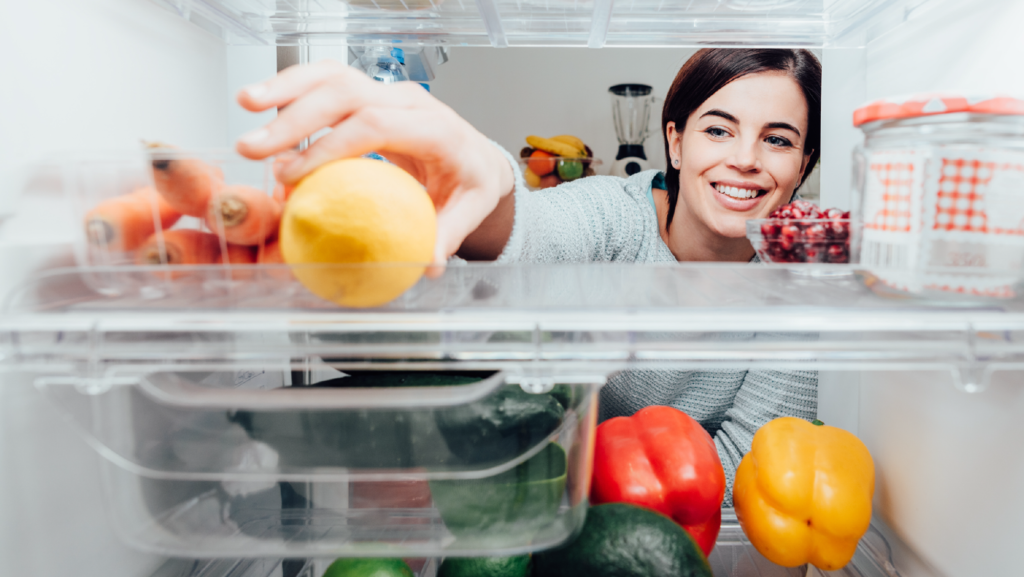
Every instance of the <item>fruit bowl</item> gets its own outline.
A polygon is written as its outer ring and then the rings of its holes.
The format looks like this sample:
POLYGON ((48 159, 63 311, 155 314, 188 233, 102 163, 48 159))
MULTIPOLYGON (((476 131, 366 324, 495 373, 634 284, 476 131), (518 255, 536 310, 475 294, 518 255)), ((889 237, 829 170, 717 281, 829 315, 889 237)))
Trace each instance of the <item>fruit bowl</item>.
POLYGON ((532 191, 552 187, 581 178, 596 174, 595 168, 603 163, 599 159, 589 158, 577 158, 553 156, 541 159, 526 157, 520 159, 520 165, 527 185, 532 191), (538 177, 534 171, 539 168, 544 174, 538 177))
POLYGON ((594 167, 601 163, 594 159, 592 149, 577 137, 570 135, 560 135, 549 138, 531 135, 526 138, 528 146, 520 150, 520 163, 526 184, 534 190, 552 187, 596 173, 594 167))
POLYGON ((817 263, 846 264, 850 263, 851 222, 849 213, 835 208, 823 209, 807 201, 798 200, 773 210, 769 218, 748 220, 746 224, 747 236, 761 260, 767 263, 817 263))
POLYGON ((747 236, 761 260, 768 263, 822 263, 845 264, 850 263, 850 219, 796 219, 770 218, 747 220, 747 236))

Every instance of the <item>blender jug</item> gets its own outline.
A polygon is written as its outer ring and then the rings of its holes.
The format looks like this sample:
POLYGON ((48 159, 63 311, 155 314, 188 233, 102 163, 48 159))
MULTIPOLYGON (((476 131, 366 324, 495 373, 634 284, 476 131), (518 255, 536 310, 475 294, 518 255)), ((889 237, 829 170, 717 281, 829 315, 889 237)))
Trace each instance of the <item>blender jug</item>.
POLYGON ((609 88, 612 104, 613 120, 619 147, 615 162, 611 168, 610 175, 627 177, 650 168, 643 146, 649 134, 651 111, 654 100, 651 86, 640 84, 620 84, 609 88))

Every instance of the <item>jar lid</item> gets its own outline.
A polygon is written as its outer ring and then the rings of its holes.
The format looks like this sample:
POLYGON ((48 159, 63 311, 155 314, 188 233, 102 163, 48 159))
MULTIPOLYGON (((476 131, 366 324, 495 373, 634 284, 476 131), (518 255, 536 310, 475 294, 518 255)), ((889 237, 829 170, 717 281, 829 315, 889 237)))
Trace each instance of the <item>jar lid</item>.
POLYGON ((876 121, 918 117, 961 112, 1006 115, 1024 115, 1024 99, 1001 95, 970 96, 947 94, 919 94, 902 97, 891 97, 874 101, 860 107, 854 113, 854 126, 858 127, 864 124, 876 121))

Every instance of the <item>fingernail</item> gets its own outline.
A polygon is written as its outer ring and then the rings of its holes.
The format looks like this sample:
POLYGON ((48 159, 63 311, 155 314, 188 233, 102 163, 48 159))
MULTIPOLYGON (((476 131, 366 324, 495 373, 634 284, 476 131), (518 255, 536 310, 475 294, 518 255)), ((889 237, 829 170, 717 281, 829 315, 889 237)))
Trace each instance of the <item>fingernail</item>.
POLYGON ((268 89, 265 85, 261 84, 256 84, 247 87, 244 89, 250 98, 256 99, 261 97, 267 93, 268 89))
POLYGON ((241 136, 239 140, 247 144, 257 144, 267 139, 270 135, 268 130, 264 128, 262 128, 252 131, 241 136))

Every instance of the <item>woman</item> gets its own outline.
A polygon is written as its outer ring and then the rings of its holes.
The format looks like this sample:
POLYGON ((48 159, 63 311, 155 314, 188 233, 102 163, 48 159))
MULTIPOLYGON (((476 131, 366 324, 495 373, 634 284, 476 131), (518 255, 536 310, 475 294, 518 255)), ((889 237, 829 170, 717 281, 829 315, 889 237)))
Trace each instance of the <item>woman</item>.
MULTIPOLYGON (((744 231, 747 219, 762 218, 791 200, 820 155, 820 63, 808 51, 776 49, 707 49, 697 52, 680 70, 666 97, 662 120, 668 171, 646 171, 627 178, 596 176, 564 184, 555 190, 527 191, 516 160, 415 84, 380 85, 348 66, 327 62, 285 70, 274 79, 241 91, 238 101, 252 112, 286 106, 270 124, 239 139, 238 151, 249 158, 262 158, 290 149, 307 136, 327 126, 334 129, 283 168, 280 177, 293 182, 328 160, 378 151, 423 182, 438 209, 438 238, 435 261, 440 267, 453 253, 470 260, 509 262, 619 262, 746 261, 757 260, 744 231)), ((614 376, 601 393, 601 419, 630 414, 649 404, 671 405, 686 411, 713 434, 728 480, 726 504, 730 505, 733 474, 759 426, 781 415, 815 418, 817 375, 812 371, 627 371, 614 376)))

